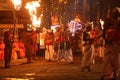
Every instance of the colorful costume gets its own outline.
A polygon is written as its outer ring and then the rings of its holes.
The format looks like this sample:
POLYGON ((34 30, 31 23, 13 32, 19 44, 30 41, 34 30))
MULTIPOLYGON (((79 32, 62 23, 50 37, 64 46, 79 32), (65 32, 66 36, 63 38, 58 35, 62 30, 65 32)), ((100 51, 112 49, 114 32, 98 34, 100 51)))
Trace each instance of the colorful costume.
POLYGON ((54 46, 53 45, 54 41, 54 37, 52 32, 48 32, 46 35, 45 40, 45 48, 46 46, 45 55, 45 60, 48 61, 54 61, 53 55, 54 53, 54 46))

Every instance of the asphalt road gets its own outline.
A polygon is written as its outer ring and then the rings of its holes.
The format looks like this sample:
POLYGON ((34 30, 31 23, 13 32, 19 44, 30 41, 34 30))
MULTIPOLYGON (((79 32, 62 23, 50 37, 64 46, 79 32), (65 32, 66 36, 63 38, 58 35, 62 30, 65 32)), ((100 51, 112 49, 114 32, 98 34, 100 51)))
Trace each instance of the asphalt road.
POLYGON ((0 61, 0 80, 100 80, 101 76, 102 66, 102 62, 100 61, 96 61, 95 65, 92 67, 92 71, 90 72, 86 72, 88 71, 81 72, 80 68, 81 66, 81 57, 83 56, 77 56, 79 55, 75 56, 74 57, 74 63, 72 64, 66 63, 62 63, 58 64, 55 62, 46 62, 43 57, 37 57, 36 61, 33 61, 33 63, 27 64, 26 63, 26 59, 22 59, 12 60, 11 63, 11 67, 6 69, 4 68, 3 67, 3 61, 0 61))

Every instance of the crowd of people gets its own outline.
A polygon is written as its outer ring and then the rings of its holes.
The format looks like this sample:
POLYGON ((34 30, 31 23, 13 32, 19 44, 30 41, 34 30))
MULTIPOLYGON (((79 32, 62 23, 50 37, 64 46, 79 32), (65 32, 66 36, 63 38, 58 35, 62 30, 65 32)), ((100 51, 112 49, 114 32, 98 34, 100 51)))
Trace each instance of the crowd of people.
POLYGON ((65 62, 73 63, 73 59, 71 58, 73 58, 71 48, 71 44, 69 32, 68 32, 64 29, 62 29, 58 27, 57 27, 55 32, 54 34, 52 30, 48 30, 45 37, 45 49, 46 47, 45 54, 45 60, 50 61, 57 61, 57 63, 59 63, 63 60, 67 61, 65 62))
MULTIPOLYGON (((86 70, 90 72, 92 67, 95 63, 96 58, 100 58, 103 62, 102 80, 117 80, 118 72, 119 72, 120 60, 120 48, 119 50, 120 44, 120 8, 116 7, 113 11, 112 10, 109 16, 105 22, 104 29, 101 29, 98 25, 97 27, 93 27, 92 24, 87 24, 82 30, 78 31, 76 31, 80 34, 73 36, 72 36, 68 28, 69 27, 56 27, 55 32, 54 32, 51 30, 46 30, 44 37, 45 53, 45 60, 48 62, 57 62, 59 65, 61 62, 72 63, 74 62, 73 55, 74 53, 75 55, 74 49, 76 48, 73 48, 77 45, 78 45, 79 49, 81 49, 81 55, 83 55, 82 59, 81 68, 81 72, 85 71, 86 70), (73 43, 75 42, 78 41, 77 43, 78 44, 73 43), (76 37, 77 35, 77 39, 76 37)), ((3 60, 4 58, 5 64, 4 68, 9 68, 10 66, 10 61, 12 58, 13 52, 14 54, 16 53, 17 54, 17 58, 22 58, 26 57, 27 59, 27 63, 29 63, 33 62, 31 61, 36 59, 36 51, 40 48, 39 41, 41 40, 37 40, 37 36, 35 31, 31 31, 29 32, 23 31, 21 34, 21 38, 19 42, 18 39, 11 40, 13 39, 10 38, 10 34, 7 30, 4 35, 4 40, 0 39, 0 60, 3 60)))
MULTIPOLYGON (((84 45, 82 49, 84 49, 82 53, 83 55, 81 66, 81 70, 82 72, 87 69, 89 71, 91 71, 92 66, 94 66, 96 58, 96 57, 101 59, 103 61, 102 76, 101 80, 117 80, 117 77, 119 73, 120 60, 120 54, 119 56, 120 51, 119 46, 120 48, 120 9, 119 7, 115 7, 108 15, 107 20, 106 19, 104 26, 104 30, 103 28, 99 28, 99 26, 93 28, 92 25, 86 25, 82 32, 82 39, 80 34, 79 37, 81 38, 77 38, 77 40, 81 40, 80 44, 84 45)), ((62 29, 64 30, 59 30, 55 33, 55 37, 54 41, 51 45, 54 47, 55 51, 58 55, 57 60, 58 64, 63 58, 66 62, 73 62, 73 60, 74 59, 70 59, 69 55, 70 55, 73 49, 72 50, 73 45, 71 45, 72 43, 71 37, 69 33, 68 31, 67 33, 67 29, 62 29), (53 45, 55 42, 55 46, 53 45)), ((46 49, 46 50, 50 51, 47 49, 46 49)), ((73 56, 71 57, 73 58, 73 56)), ((52 58, 51 60, 53 60, 52 58)), ((47 52, 46 53, 47 55, 47 52)))

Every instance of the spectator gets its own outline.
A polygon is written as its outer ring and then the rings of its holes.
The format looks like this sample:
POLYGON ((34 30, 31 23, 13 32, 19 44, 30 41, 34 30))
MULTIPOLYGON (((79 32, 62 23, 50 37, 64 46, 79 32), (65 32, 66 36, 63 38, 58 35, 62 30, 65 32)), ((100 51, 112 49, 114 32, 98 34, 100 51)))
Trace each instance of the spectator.
POLYGON ((7 30, 4 34, 4 41, 5 45, 4 52, 4 59, 5 61, 4 68, 10 68, 10 63, 12 50, 12 45, 13 41, 11 39, 10 32, 8 31, 7 30))
POLYGON ((20 58, 25 58, 25 47, 23 42, 22 39, 20 39, 19 44, 20 56, 20 58))
POLYGON ((2 39, 0 39, 0 60, 4 60, 4 51, 5 45, 2 39))

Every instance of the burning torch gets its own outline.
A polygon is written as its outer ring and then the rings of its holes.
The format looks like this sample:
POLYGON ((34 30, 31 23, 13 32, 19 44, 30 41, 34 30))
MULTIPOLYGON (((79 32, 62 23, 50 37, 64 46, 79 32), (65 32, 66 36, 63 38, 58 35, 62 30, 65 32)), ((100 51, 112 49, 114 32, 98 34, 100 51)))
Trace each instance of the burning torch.
POLYGON ((13 15, 14 19, 14 23, 13 34, 13 39, 15 36, 15 29, 16 31, 15 27, 16 29, 17 19, 17 13, 16 12, 20 10, 22 1, 20 0, 12 0, 12 2, 14 5, 13 15))
POLYGON ((28 2, 26 5, 26 9, 28 9, 29 13, 30 14, 33 27, 33 28, 38 27, 40 27, 41 21, 41 17, 43 16, 38 17, 36 16, 37 12, 36 8, 37 10, 37 7, 40 7, 39 1, 31 1, 33 2, 28 2))

